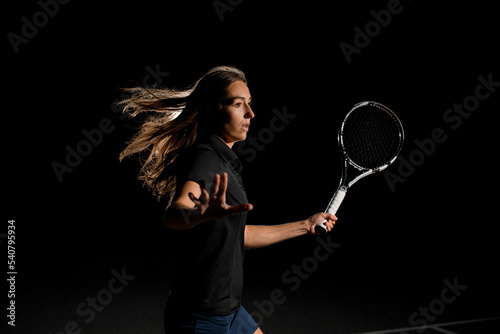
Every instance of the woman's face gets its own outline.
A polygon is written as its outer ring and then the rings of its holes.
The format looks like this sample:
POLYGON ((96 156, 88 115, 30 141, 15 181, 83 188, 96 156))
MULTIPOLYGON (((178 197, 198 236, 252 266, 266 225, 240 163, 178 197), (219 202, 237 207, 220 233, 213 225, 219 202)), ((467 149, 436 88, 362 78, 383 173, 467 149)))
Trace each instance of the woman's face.
POLYGON ((223 122, 220 132, 221 137, 231 148, 235 141, 241 141, 246 139, 250 124, 250 121, 255 115, 252 110, 250 105, 251 101, 251 96, 247 85, 241 81, 235 81, 226 88, 224 96, 221 102, 224 115, 223 122))

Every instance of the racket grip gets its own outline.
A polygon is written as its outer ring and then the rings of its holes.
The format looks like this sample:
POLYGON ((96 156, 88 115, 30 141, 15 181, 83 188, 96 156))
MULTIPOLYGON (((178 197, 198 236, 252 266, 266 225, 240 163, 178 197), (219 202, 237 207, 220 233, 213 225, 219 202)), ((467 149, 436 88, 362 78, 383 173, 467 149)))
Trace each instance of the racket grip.
MULTIPOLYGON (((346 194, 347 190, 347 187, 343 186, 341 186, 334 195, 329 204, 326 211, 325 212, 330 214, 335 215, 346 194)), ((326 232, 327 231, 325 223, 326 223, 326 219, 323 222, 316 226, 315 231, 318 233, 326 232)))

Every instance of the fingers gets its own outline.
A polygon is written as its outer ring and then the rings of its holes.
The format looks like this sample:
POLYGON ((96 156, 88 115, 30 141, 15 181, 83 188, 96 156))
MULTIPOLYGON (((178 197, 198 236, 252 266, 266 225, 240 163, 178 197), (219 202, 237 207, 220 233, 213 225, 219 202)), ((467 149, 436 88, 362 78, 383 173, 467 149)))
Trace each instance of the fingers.
POLYGON ((312 234, 319 234, 320 228, 319 226, 322 222, 326 228, 326 232, 330 232, 333 228, 338 218, 334 215, 327 213, 318 213, 310 218, 309 220, 311 225, 310 229, 312 234))
POLYGON ((220 180, 221 179, 219 174, 215 174, 213 179, 212 186, 210 191, 210 195, 213 197, 218 196, 220 180))
POLYGON ((227 173, 222 173, 222 175, 214 174, 213 180, 212 184, 210 188, 210 192, 208 192, 205 181, 202 179, 198 181, 200 188, 201 195, 197 199, 193 193, 188 193, 190 200, 197 206, 207 204, 213 200, 219 202, 221 202, 223 206, 226 206, 225 202, 225 198, 228 181, 228 177, 227 173))
POLYGON ((209 195, 211 199, 216 199, 217 197, 220 201, 225 202, 225 199, 228 182, 228 174, 224 172, 221 175, 217 174, 214 175, 213 181, 209 195))
POLYGON ((206 185, 203 179, 199 181, 200 191, 201 193, 199 198, 196 197, 193 193, 189 192, 188 195, 189 198, 197 207, 201 205, 205 204, 209 201, 210 197, 209 193, 206 189, 206 185))
POLYGON ((239 213, 251 211, 253 209, 253 205, 249 203, 245 203, 247 204, 242 204, 234 206, 229 207, 227 210, 228 214, 231 215, 239 213))
POLYGON ((335 222, 330 221, 326 221, 325 224, 327 231, 327 232, 331 232, 332 229, 335 224, 335 222))
POLYGON ((199 205, 201 204, 201 201, 195 197, 193 193, 189 192, 188 195, 190 199, 194 204, 198 206, 199 205))
POLYGON ((327 232, 330 232, 333 228, 338 218, 335 216, 330 214, 326 214, 329 215, 325 217, 326 221, 325 220, 325 225, 327 229, 327 232))
POLYGON ((336 216, 329 213, 322 213, 321 215, 323 219, 326 219, 327 221, 331 221, 335 222, 338 218, 336 216))
POLYGON ((200 180, 200 186, 201 194, 199 200, 200 200, 202 204, 207 203, 209 200, 210 196, 206 188, 206 185, 204 179, 200 180))
POLYGON ((220 183, 219 192, 218 196, 222 199, 221 200, 225 202, 225 198, 228 182, 228 174, 224 172, 221 176, 220 179, 220 183))

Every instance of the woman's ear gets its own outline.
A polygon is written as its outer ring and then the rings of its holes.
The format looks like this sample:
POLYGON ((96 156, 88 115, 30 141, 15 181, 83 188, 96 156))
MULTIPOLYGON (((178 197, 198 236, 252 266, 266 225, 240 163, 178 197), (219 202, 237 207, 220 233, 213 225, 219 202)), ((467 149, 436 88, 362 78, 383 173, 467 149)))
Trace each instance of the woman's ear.
POLYGON ((222 109, 222 105, 220 104, 216 105, 212 104, 208 104, 206 108, 206 114, 207 120, 211 122, 224 120, 224 113, 222 109))
POLYGON ((203 111, 205 119, 207 122, 212 123, 215 119, 216 114, 216 110, 213 106, 212 104, 207 104, 203 111))
POLYGON ((202 125, 200 125, 208 131, 213 131, 219 127, 221 122, 223 118, 221 114, 222 112, 221 108, 216 108, 213 104, 207 104, 199 110, 199 120, 202 125))

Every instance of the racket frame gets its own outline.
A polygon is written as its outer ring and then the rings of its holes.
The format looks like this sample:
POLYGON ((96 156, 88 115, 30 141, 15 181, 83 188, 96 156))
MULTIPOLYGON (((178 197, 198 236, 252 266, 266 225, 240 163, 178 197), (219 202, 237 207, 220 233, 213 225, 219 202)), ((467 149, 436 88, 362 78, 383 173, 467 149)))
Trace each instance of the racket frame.
MULTIPOLYGON (((401 123, 399 119, 391 109, 380 103, 372 101, 364 101, 355 104, 343 120, 337 136, 337 140, 342 151, 343 168, 339 185, 328 205, 325 212, 335 215, 346 194, 347 190, 359 180, 369 175, 382 171, 391 165, 397 158, 402 148, 404 140, 404 131, 401 123), (376 106, 380 106, 383 110, 391 115, 399 126, 399 145, 393 157, 389 161, 382 165, 374 168, 368 169, 360 166, 351 160, 345 150, 342 136, 345 123, 353 111, 360 107, 364 106, 370 104, 376 106), (349 165, 362 173, 358 175, 346 184, 347 177, 348 173, 349 165)), ((317 232, 322 232, 326 231, 325 220, 315 228, 317 232)))

